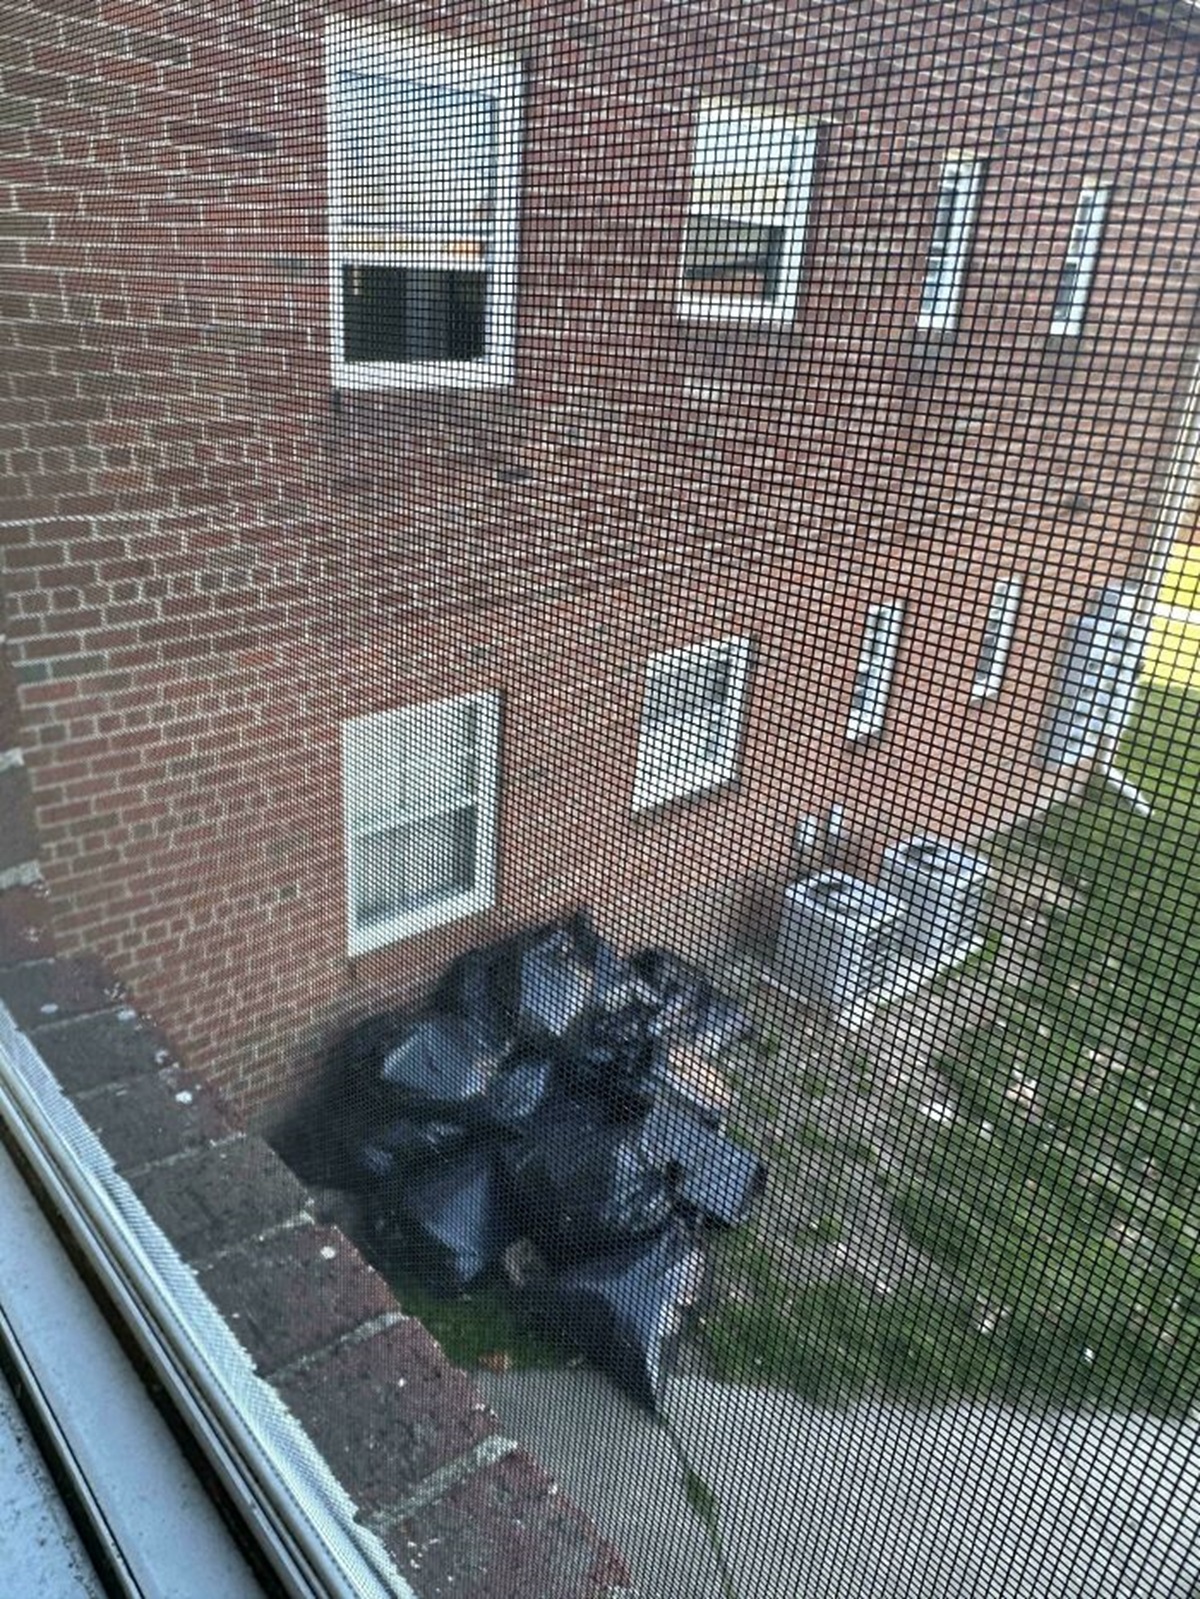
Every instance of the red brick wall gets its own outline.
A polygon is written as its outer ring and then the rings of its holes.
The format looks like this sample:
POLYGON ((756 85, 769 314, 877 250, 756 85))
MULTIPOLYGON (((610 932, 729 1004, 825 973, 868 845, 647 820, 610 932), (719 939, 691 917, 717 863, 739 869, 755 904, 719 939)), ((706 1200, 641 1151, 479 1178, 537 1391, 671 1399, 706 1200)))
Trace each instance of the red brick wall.
POLYGON ((505 693, 499 926, 590 897, 616 932, 684 931, 664 906, 721 905, 720 922, 778 894, 797 816, 841 801, 867 850, 920 825, 962 836, 1028 802, 1042 778, 1032 748, 1063 622, 1088 592, 1141 559, 1177 407, 1195 306, 1196 45, 1116 4, 675 5, 342 7, 520 52, 528 65, 518 382, 503 393, 331 394, 328 374, 320 8, 302 4, 135 5, 106 0, 4 6, 6 37, 5 387, 0 392, 8 643, 21 688, 26 758, 66 947, 97 947, 206 1066, 252 1103, 278 1084, 318 1023, 420 976, 487 927, 471 922, 351 964, 344 953, 337 726, 348 715, 494 685, 505 693), (711 94, 785 105, 824 122, 804 289, 788 332, 678 321, 673 304, 694 103, 711 94), (741 781, 735 790, 635 820, 629 809, 643 659, 653 650, 743 631, 757 643, 741 781), (913 332, 937 176, 945 152, 967 146, 989 161, 958 337, 943 344, 913 332), (904 597, 909 613, 885 737, 851 749, 843 740, 847 696, 866 606, 904 597), (1087 325, 1078 341, 1049 338, 1050 306, 1080 181, 1100 175, 1115 184, 1087 325), (1000 699, 972 703, 968 686, 993 580, 1015 570, 1027 581, 1017 649, 1000 699))

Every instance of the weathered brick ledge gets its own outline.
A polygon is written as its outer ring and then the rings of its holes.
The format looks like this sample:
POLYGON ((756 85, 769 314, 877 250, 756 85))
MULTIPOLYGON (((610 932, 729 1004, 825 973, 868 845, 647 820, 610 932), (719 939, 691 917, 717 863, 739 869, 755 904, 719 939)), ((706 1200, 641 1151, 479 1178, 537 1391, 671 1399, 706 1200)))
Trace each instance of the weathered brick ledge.
POLYGON ((389 1287, 339 1229, 315 1222, 310 1196, 265 1142, 232 1127, 210 1089, 178 1061, 167 1038, 130 1008, 99 961, 55 958, 46 901, 33 889, 0 892, 0 996, 70 1099, 250 1356, 260 1377, 280 1395, 358 1508, 358 1520, 378 1536, 421 1599, 611 1599, 630 1590, 624 1561, 533 1459, 500 1431, 498 1420, 419 1322, 402 1314, 389 1287))

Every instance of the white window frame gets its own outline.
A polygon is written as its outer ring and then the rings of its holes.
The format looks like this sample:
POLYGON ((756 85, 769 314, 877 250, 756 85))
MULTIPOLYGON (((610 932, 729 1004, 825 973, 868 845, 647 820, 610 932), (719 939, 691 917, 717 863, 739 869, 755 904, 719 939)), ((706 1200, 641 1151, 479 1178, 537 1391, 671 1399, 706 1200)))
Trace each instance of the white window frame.
POLYGON ((515 362, 522 101, 522 74, 518 62, 452 41, 388 33, 342 18, 332 18, 326 29, 326 83, 332 380, 336 388, 382 388, 503 386, 513 381, 515 362), (426 251, 406 250, 393 222, 356 229, 345 214, 346 185, 338 100, 338 74, 349 70, 399 78, 428 87, 483 92, 494 98, 496 109, 496 162, 492 211, 484 242, 485 311, 484 354, 479 360, 353 361, 346 360, 342 272, 344 265, 454 269, 455 240, 447 238, 440 253, 435 240, 426 251))
POLYGON ((701 174, 699 153, 703 120, 721 118, 745 124, 748 142, 752 142, 755 131, 767 130, 776 140, 781 136, 792 141, 782 213, 775 217, 743 207, 736 213, 740 220, 769 222, 782 228, 784 235, 777 290, 770 300, 735 297, 696 290, 688 285, 682 255, 679 269, 677 310, 682 317, 784 324, 794 321, 802 280, 806 229, 814 180, 819 126, 772 109, 711 100, 700 103, 694 125, 687 215, 730 215, 726 209, 696 201, 695 190, 701 174))
POLYGON ((651 656, 645 666, 633 799, 634 812, 644 812, 685 796, 700 794, 724 786, 736 777, 739 766, 743 710, 751 655, 751 640, 745 637, 734 637, 651 656), (651 729, 647 723, 654 674, 722 658, 729 666, 727 693, 721 705, 720 749, 714 754, 687 759, 686 723, 673 723, 674 734, 651 729))
POLYGON ((986 163, 981 159, 967 155, 958 155, 944 161, 939 176, 934 232, 930 242, 917 319, 919 329, 931 331, 951 331, 956 327, 961 308, 966 272, 986 163), (945 237, 938 236, 938 222, 948 194, 952 203, 945 237))
POLYGON ((1056 336, 1076 336, 1081 331, 1094 277, 1100 244, 1111 193, 1111 186, 1099 183, 1088 183, 1081 188, 1074 211, 1071 232, 1056 287, 1050 334, 1056 336))
POLYGON ((902 601, 872 605, 867 612, 862 633, 845 733, 847 741, 856 742, 880 732, 885 722, 905 614, 905 605, 902 601))
POLYGON ((348 953, 357 956, 489 908, 494 904, 497 809, 500 755, 500 696, 489 691, 355 718, 342 724, 342 760, 348 953), (418 822, 470 808, 475 810, 475 879, 470 888, 369 923, 358 921, 355 902, 356 852, 360 840, 406 822, 418 822), (441 797, 427 805, 405 808, 403 801, 390 803, 378 773, 372 770, 372 755, 382 742, 406 740, 424 744, 436 760, 437 741, 453 734, 457 717, 470 706, 476 709, 475 792, 441 797))
POLYGON ((1022 597, 1022 581, 1015 578, 999 579, 993 587, 983 636, 971 686, 971 699, 980 700, 996 697, 1002 685, 1013 640, 1022 597))

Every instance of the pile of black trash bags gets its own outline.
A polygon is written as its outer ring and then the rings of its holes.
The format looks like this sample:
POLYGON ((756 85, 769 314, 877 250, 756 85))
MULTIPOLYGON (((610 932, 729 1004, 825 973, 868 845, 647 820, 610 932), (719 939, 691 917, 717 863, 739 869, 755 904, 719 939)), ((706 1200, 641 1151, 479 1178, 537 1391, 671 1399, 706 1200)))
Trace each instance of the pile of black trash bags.
POLYGON ((468 953, 448 969, 424 1009, 373 1016, 340 1038, 330 1054, 324 1136, 336 1140, 341 1182, 362 1195, 367 1250, 384 1268, 403 1263, 438 1295, 461 1294, 505 1262, 530 1320, 584 1351, 641 1401, 656 1408, 670 1348, 705 1279, 704 1228, 741 1221, 766 1184, 762 1161, 724 1136, 721 1112, 672 1068, 672 1051, 713 1062, 750 1032, 745 1014, 697 969, 664 949, 647 949, 624 961, 598 934, 587 912, 468 953))

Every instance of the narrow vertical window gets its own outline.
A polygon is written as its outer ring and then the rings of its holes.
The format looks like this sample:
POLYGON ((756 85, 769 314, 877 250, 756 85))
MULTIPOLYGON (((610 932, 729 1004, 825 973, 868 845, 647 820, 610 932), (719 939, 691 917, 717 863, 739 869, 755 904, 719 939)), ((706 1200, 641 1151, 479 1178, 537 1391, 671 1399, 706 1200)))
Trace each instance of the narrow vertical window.
POLYGON ((398 41, 339 22, 330 25, 328 40, 331 266, 334 381, 344 387, 503 383, 511 379, 515 341, 516 233, 519 177, 520 73, 515 65, 447 41, 398 41))
POLYGON ((774 112, 708 103, 700 107, 695 133, 689 206, 685 229, 679 303, 683 314, 767 321, 789 321, 794 317, 801 277, 805 230, 816 151, 816 129, 774 112))
POLYGON ((497 695, 484 694, 354 719, 343 726, 343 760, 349 952, 356 955, 491 906, 494 897, 495 805, 498 778, 499 710, 497 695))
POLYGON ((859 653, 846 729, 846 739, 855 741, 877 733, 883 726, 893 676, 904 612, 903 603, 875 605, 868 612, 859 653))
POLYGON ((1014 633, 1021 600, 1021 584, 1019 580, 1009 579, 997 582, 993 589, 979 655, 972 681, 971 698, 982 699, 996 695, 1002 683, 1014 633))
POLYGON ((919 328, 935 331, 951 331, 957 323, 983 171, 983 162, 970 159, 954 159, 943 164, 940 178, 934 222, 918 318, 919 328))
POLYGON ((736 776, 742 709, 750 650, 749 639, 733 639, 654 656, 647 662, 634 791, 634 810, 644 810, 688 794, 706 791, 731 781, 736 776))
POLYGON ((1053 335, 1074 336, 1081 331, 1093 279, 1110 191, 1105 187, 1084 187, 1081 191, 1076 206, 1071 233, 1057 288, 1052 315, 1051 330, 1053 335))

